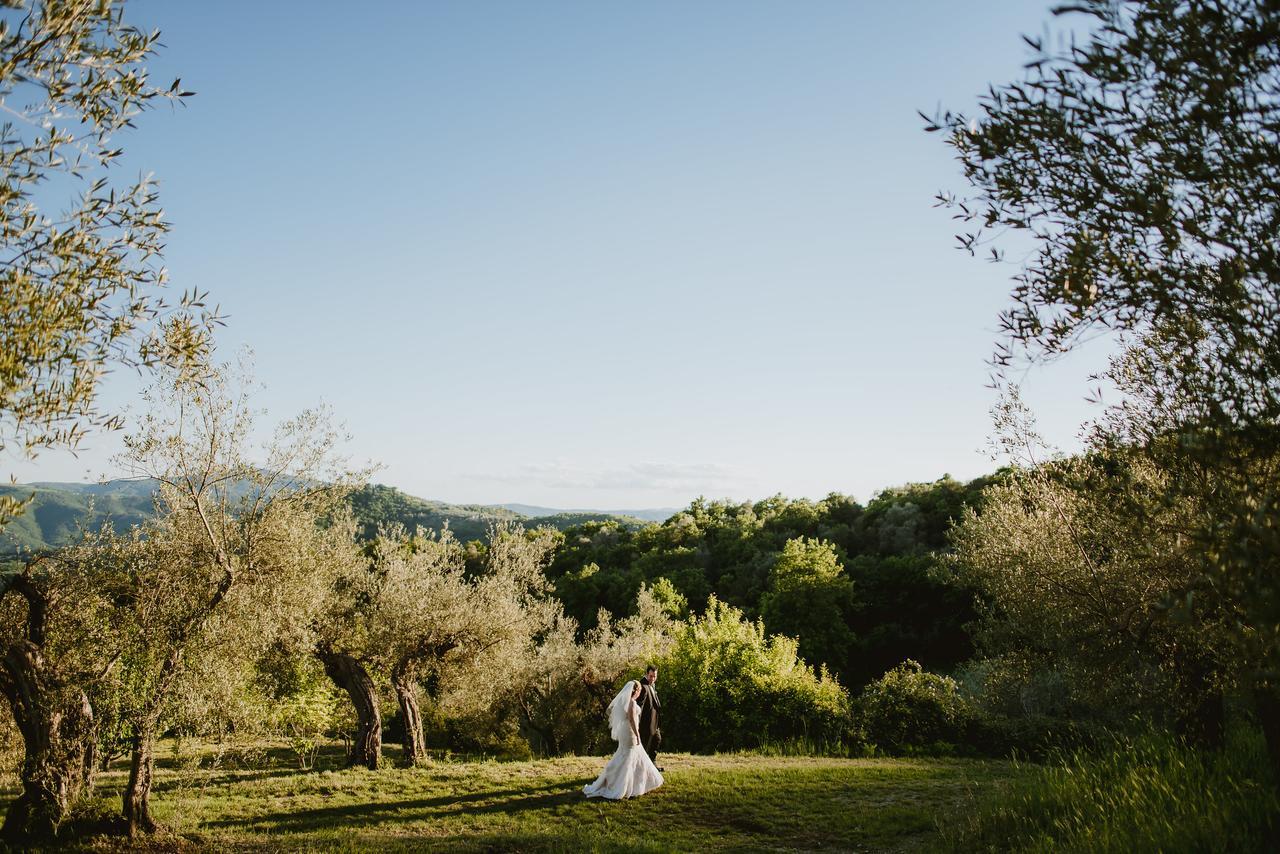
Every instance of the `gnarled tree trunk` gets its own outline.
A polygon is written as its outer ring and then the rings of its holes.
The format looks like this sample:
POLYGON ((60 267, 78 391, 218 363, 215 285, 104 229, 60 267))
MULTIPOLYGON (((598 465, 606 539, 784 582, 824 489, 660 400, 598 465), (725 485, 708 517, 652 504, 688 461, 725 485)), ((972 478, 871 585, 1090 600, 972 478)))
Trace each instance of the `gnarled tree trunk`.
POLYGON ((416 685, 411 673, 404 668, 398 667, 393 671, 392 682, 401 712, 404 733, 403 740, 403 751, 401 764, 406 767, 412 767, 424 763, 427 758, 421 712, 416 693, 416 685))
POLYGON ((93 728, 93 710, 84 689, 62 683, 50 669, 44 655, 46 599, 42 592, 21 578, 12 585, 28 600, 27 637, 11 643, 0 661, 0 690, 9 702, 24 743, 24 759, 21 771, 21 792, 8 808, 1 833, 12 841, 38 841, 52 838, 86 783, 87 748, 93 728))
POLYGON ((22 793, 10 806, 4 821, 3 833, 6 838, 24 841, 47 840, 53 838, 59 826, 82 791, 84 779, 84 746, 77 732, 79 711, 74 709, 67 713, 55 712, 37 715, 38 719, 20 724, 25 743, 24 758, 21 774, 22 793))
POLYGON ((82 791, 84 780, 85 743, 81 731, 92 709, 82 695, 80 708, 61 709, 37 708, 17 720, 24 739, 24 759, 21 771, 21 794, 10 806, 3 825, 3 835, 10 840, 30 841, 51 839, 82 791))
POLYGON ((131 763, 129 779, 123 795, 123 809, 131 839, 142 835, 154 833, 158 827, 149 810, 149 797, 153 780, 154 758, 154 740, 149 727, 146 731, 137 734, 134 738, 131 753, 131 763))
POLYGON ((92 796, 96 786, 96 775, 101 764, 99 731, 96 720, 87 735, 86 733, 84 760, 83 758, 81 778, 83 791, 87 796, 92 796))
POLYGON ((372 680, 359 660, 347 654, 335 651, 327 647, 317 648, 316 653, 323 665, 327 676, 340 688, 346 691, 354 706, 357 719, 357 725, 348 757, 348 764, 352 766, 362 765, 376 771, 380 761, 382 734, 382 722, 376 694, 372 680))
MULTIPOLYGON (((164 705, 177 679, 184 656, 185 635, 165 658, 151 697, 135 721, 131 743, 130 776, 122 797, 124 817, 127 821, 129 837, 134 838, 154 833, 160 828, 150 813, 149 802, 154 775, 154 746, 164 705)), ((192 634, 198 623, 193 621, 187 628, 187 635, 192 634)))
POLYGON ((401 765, 411 767, 425 762, 427 758, 421 711, 418 699, 418 688, 430 699, 437 698, 441 676, 440 665, 444 658, 460 644, 458 638, 450 638, 430 643, 421 643, 411 648, 392 668, 392 680, 402 714, 404 729, 403 755, 401 765), (419 678, 425 670, 425 676, 420 685, 419 678))
POLYGON ((537 755, 550 756, 560 755, 559 741, 555 733, 554 721, 546 719, 539 713, 540 707, 544 708, 548 698, 546 694, 535 687, 527 684, 518 691, 516 697, 519 709, 520 723, 532 748, 537 755))

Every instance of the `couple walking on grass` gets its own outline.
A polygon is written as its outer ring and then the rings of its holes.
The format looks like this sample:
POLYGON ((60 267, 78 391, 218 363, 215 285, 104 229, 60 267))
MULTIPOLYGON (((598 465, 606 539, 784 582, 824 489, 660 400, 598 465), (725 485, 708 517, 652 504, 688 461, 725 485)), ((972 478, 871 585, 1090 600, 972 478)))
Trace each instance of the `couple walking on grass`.
POLYGON ((583 789, 585 796, 618 799, 638 796, 663 785, 662 769, 656 765, 658 748, 661 743, 661 733, 658 722, 659 700, 656 687, 658 672, 656 666, 650 665, 642 679, 628 681, 607 708, 611 737, 618 742, 617 750, 597 779, 583 789))

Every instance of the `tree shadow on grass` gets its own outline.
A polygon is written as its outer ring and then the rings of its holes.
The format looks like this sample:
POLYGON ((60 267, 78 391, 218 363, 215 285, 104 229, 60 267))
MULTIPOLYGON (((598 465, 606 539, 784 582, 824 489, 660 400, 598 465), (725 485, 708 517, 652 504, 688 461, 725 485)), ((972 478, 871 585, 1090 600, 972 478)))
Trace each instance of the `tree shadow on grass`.
MULTIPOLYGON (((300 768, 297 752, 290 748, 274 745, 250 749, 233 745, 225 746, 214 744, 179 750, 169 749, 158 751, 155 760, 155 767, 159 770, 180 772, 189 770, 191 761, 198 760, 206 767, 211 764, 228 771, 277 770, 309 771, 314 770, 336 770, 347 767, 347 753, 341 745, 324 744, 314 756, 313 768, 300 768)), ((384 745, 383 758, 393 765, 402 753, 396 744, 384 745)), ((110 769, 125 772, 129 771, 129 758, 126 754, 111 761, 110 769)))
POLYGON ((238 828, 248 830, 269 825, 271 833, 301 833, 336 827, 352 828, 374 824, 390 824, 441 818, 464 813, 469 814, 518 813, 573 803, 583 799, 582 785, 591 781, 585 778, 581 781, 552 783, 541 786, 512 789, 497 789, 420 799, 361 803, 338 806, 277 812, 239 819, 222 819, 203 823, 206 828, 238 828))
POLYGON ((206 772, 208 776, 189 778, 183 778, 176 775, 168 775, 158 778, 153 784, 153 791, 158 793, 187 790, 247 782, 252 782, 285 777, 304 778, 321 772, 311 769, 259 769, 257 770, 222 770, 206 772))

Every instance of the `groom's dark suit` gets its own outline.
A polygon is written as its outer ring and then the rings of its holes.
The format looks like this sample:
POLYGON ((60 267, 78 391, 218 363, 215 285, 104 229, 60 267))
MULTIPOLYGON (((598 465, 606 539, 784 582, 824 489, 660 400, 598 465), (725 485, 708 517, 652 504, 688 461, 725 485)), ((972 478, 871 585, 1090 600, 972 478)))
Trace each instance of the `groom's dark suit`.
POLYGON ((658 721, 658 711, 661 705, 655 687, 646 675, 640 682, 642 690, 637 700, 640 706, 640 736, 644 747, 653 762, 657 764, 657 752, 662 740, 661 732, 658 721))

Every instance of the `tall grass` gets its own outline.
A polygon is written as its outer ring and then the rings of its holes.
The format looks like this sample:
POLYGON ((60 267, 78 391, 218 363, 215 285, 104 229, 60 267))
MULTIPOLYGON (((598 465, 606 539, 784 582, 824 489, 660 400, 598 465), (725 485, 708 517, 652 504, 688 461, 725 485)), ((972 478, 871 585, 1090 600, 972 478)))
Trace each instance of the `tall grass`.
POLYGON ((1216 753, 1195 750, 1168 736, 1150 735, 1118 742, 1106 750, 1060 755, 1049 765, 1003 789, 988 792, 940 822, 942 848, 955 851, 1244 852, 1276 850, 1280 826, 1280 795, 1270 773, 1260 733, 1244 729, 1233 732, 1224 751, 1216 753))

